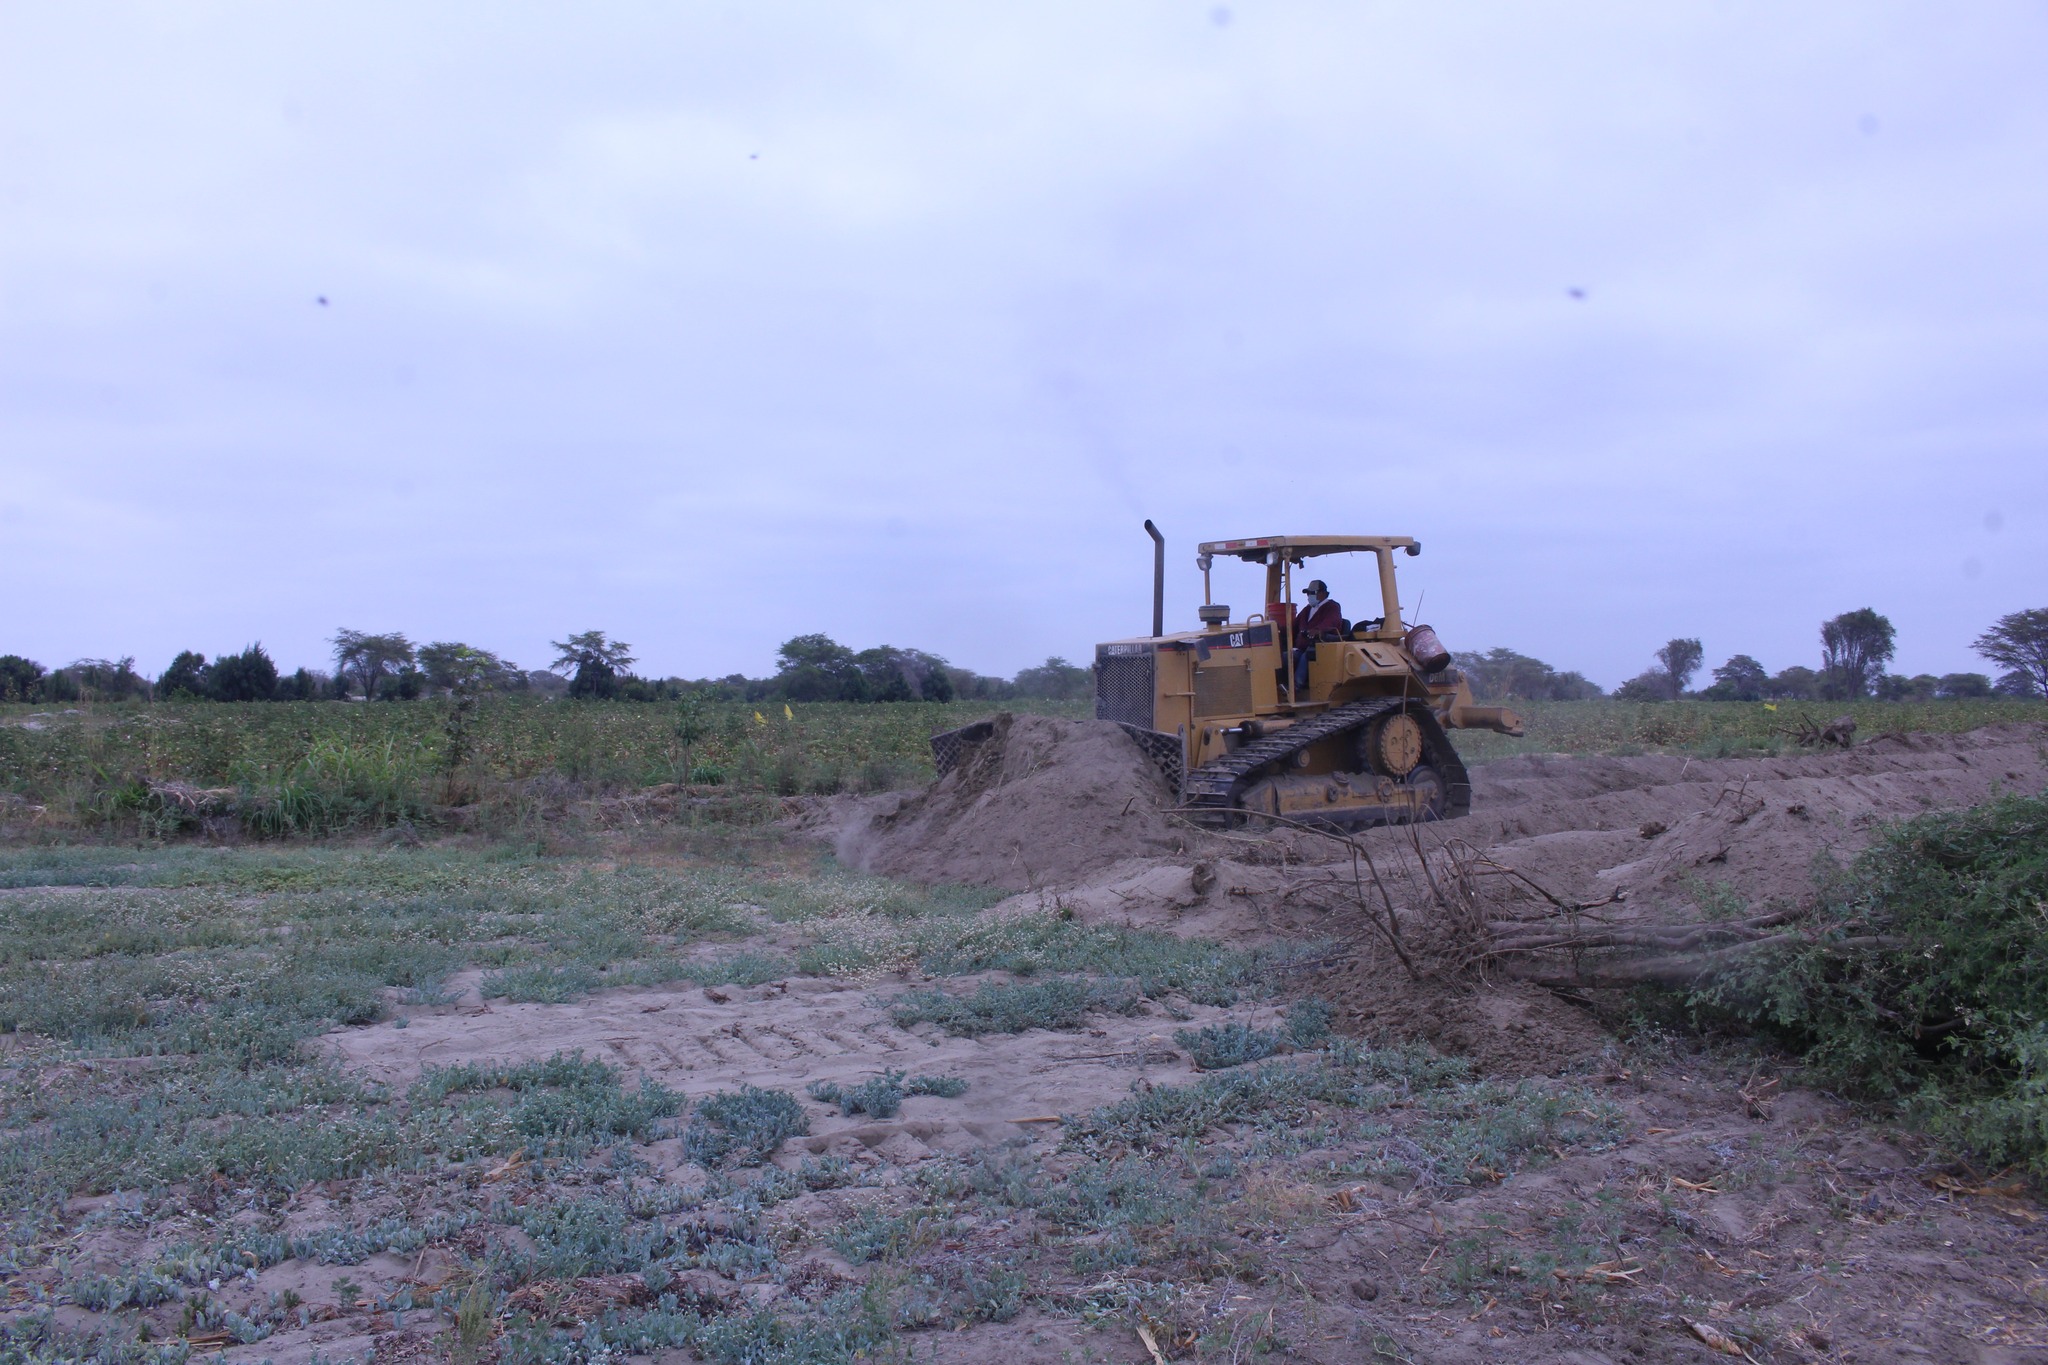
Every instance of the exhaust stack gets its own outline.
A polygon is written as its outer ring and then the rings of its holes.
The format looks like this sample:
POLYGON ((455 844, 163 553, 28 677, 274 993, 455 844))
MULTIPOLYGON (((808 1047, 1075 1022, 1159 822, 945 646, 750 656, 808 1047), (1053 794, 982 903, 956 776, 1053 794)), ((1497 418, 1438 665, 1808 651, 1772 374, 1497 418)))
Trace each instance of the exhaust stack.
POLYGON ((1144 523, 1144 528, 1154 542, 1154 574, 1151 636, 1155 638, 1163 636, 1163 606, 1165 563, 1165 542, 1163 536, 1148 518, 1144 523))

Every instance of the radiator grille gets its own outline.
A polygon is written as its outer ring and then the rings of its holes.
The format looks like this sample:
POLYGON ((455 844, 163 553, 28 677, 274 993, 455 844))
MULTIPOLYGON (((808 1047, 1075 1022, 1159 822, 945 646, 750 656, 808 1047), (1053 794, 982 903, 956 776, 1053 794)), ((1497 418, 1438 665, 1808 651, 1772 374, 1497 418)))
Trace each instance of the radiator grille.
POLYGON ((1142 652, 1110 654, 1110 646, 1100 646, 1095 663, 1096 718, 1151 729, 1154 723, 1154 660, 1150 647, 1143 647, 1142 652))
POLYGON ((995 727, 993 721, 983 720, 958 729, 931 735, 930 744, 935 769, 943 777, 958 765, 969 749, 994 735, 995 727))
POLYGON ((1249 667, 1242 665, 1225 665, 1198 669, 1195 680, 1194 715, 1200 717, 1249 715, 1251 711, 1251 677, 1249 667))

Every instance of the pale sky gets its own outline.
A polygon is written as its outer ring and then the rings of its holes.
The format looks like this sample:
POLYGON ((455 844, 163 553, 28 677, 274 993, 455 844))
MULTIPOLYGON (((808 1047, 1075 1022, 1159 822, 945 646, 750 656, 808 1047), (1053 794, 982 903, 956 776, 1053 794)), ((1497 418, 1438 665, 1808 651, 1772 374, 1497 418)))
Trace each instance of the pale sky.
MULTIPOLYGON (((1506 645, 1616 685, 1675 634, 1778 667, 1815 661, 1822 618, 1871 605, 1899 627, 1898 672, 1982 670, 1967 643, 1997 615, 2048 601, 2048 6, 2036 4, 774 4, 0 4, 0 647, 46 663, 131 654, 152 675, 185 647, 213 655, 260 639, 285 667, 322 664, 337 626, 467 641, 537 667, 566 633, 596 627, 628 640, 651 675, 772 671, 774 645, 799 632, 924 648, 999 674, 1149 625, 1149 515, 1169 535, 1169 623, 1193 627, 1196 540, 1287 532, 1416 535, 1406 591, 1453 649, 1506 645)), ((1337 597, 1364 601, 1367 584, 1334 569, 1337 597)))

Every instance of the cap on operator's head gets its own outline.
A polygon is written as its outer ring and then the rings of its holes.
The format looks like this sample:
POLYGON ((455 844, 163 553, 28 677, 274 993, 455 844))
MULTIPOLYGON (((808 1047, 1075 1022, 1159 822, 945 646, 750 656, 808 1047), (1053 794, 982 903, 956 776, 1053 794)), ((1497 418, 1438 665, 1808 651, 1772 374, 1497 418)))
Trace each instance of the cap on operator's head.
POLYGON ((1306 592, 1322 596, 1328 596, 1328 589, 1325 583, 1319 579, 1313 579, 1306 586, 1306 592))

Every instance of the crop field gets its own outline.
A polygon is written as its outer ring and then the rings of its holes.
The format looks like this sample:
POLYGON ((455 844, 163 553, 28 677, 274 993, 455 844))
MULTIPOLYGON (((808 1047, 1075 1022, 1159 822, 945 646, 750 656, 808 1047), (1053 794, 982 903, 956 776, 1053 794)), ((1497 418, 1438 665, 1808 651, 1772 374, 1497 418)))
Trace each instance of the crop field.
MULTIPOLYGON (((575 796, 676 785, 723 797, 728 817, 746 797, 885 790, 930 780, 929 736, 997 710, 990 703, 712 705, 690 714, 670 705, 499 699, 462 714, 443 701, 394 704, 296 703, 103 705, 64 710, 0 707, 0 826, 30 818, 38 828, 162 832, 237 824, 249 834, 333 833, 405 822, 480 824, 497 832, 532 819, 534 808, 575 796), (155 791, 170 782, 212 795, 155 791)), ((2048 718, 2048 703, 2018 700, 1752 704, 1690 701, 1673 705, 1604 701, 1516 703, 1529 722, 1524 738, 1460 731, 1458 747, 1472 763, 1521 753, 1620 754, 1667 752, 1714 757, 1785 752, 1800 720, 1853 715, 1864 738, 1895 731, 1963 732, 1989 724, 2048 718)), ((1003 702, 1001 708, 1077 718, 1092 714, 1089 702, 1003 702)))
POLYGON ((1670 753, 1699 757, 1729 757, 1778 754, 1798 749, 1795 736, 1804 719, 1822 726, 1843 715, 1855 719, 1857 739, 1866 741, 1891 732, 1962 733, 1993 724, 2037 722, 2048 718, 2048 701, 1997 698, 1992 699, 1921 702, 1844 701, 1761 703, 1688 701, 1672 704, 1600 700, 1569 702, 1509 702, 1527 721, 1527 734, 1516 739, 1484 731, 1460 731, 1453 738, 1468 763, 1526 753, 1554 752, 1574 755, 1670 753))

